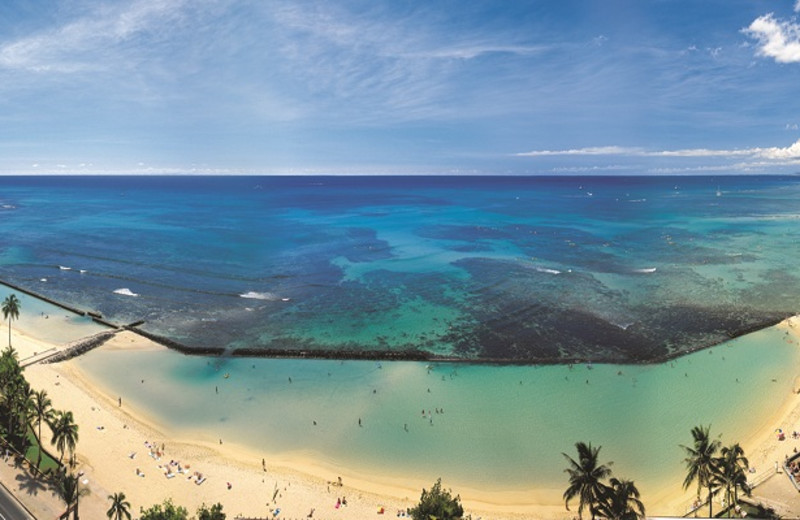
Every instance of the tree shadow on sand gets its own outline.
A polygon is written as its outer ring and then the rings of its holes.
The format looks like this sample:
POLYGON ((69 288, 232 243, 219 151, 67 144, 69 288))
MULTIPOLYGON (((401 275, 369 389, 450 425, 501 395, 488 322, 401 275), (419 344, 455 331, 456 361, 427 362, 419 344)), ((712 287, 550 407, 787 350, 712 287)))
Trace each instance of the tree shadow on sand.
POLYGON ((31 471, 25 471, 17 474, 16 480, 19 484, 20 490, 32 496, 38 496, 39 492, 52 492, 52 486, 47 483, 42 477, 37 475, 31 471))

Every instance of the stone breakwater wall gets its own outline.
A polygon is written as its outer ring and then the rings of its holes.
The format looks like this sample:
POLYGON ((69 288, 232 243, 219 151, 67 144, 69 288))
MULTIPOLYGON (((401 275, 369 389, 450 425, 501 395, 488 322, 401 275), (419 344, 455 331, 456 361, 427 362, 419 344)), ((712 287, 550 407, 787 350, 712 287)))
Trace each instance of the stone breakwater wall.
POLYGON ((382 351, 378 350, 329 350, 317 349, 293 350, 250 348, 239 348, 229 353, 235 357, 289 358, 294 359, 316 359, 349 360, 396 361, 430 361, 435 358, 429 353, 419 350, 382 351))
MULTIPOLYGON (((79 315, 84 316, 88 314, 85 311, 52 299, 46 296, 37 293, 33 291, 7 281, 0 281, 0 284, 4 285, 14 290, 51 304, 79 315)), ((93 318, 94 314, 92 314, 93 318)))
POLYGON ((218 356, 225 353, 225 349, 214 347, 196 348, 190 347, 181 343, 166 337, 142 330, 136 326, 128 325, 123 328, 168 348, 181 352, 185 354, 218 356))
POLYGON ((62 362, 83 354, 102 345, 113 337, 117 332, 117 330, 111 330, 109 331, 104 331, 72 343, 67 346, 62 350, 60 350, 51 356, 41 361, 43 364, 62 362))

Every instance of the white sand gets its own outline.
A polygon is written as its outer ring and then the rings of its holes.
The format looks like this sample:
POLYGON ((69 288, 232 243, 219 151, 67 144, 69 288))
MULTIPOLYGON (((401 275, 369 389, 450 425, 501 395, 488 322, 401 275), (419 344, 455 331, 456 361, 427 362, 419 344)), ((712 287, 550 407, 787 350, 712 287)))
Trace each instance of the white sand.
MULTIPOLYGON (((125 493, 135 512, 169 498, 194 513, 200 504, 221 502, 230 519, 237 515, 272 518, 274 509, 281 508, 280 518, 306 518, 313 507, 315 518, 374 518, 381 507, 391 516, 417 502, 421 491, 419 483, 409 484, 394 476, 382 475, 379 479, 346 471, 335 472, 299 455, 266 458, 266 472, 261 465, 262 456, 240 446, 197 440, 208 437, 198 432, 197 436, 177 435, 154 421, 145 410, 133 409, 91 378, 71 362, 49 365, 32 365, 24 371, 33 388, 47 390, 55 409, 71 409, 80 428, 77 451, 78 467, 91 493, 81 503, 81 514, 87 518, 104 518, 109 504, 107 496, 120 491, 125 493), (186 473, 177 473, 177 465, 172 466, 175 477, 167 478, 164 474, 170 460, 179 461, 186 473), (159 461, 150 456, 147 441, 158 450, 165 446, 159 461), (202 473, 207 479, 198 486, 191 477, 195 471, 202 473), (347 506, 335 507, 338 498, 346 497, 347 506), (344 486, 331 485, 340 475, 344 486), (137 468, 144 473, 143 477, 135 475, 137 468), (276 501, 271 501, 276 489, 276 501)), ((527 493, 496 494, 483 496, 479 493, 461 494, 465 509, 476 517, 499 519, 535 518, 570 519, 576 513, 564 510, 563 503, 552 504, 534 489, 527 493)), ((784 404, 771 420, 762 425, 754 425, 753 434, 741 442, 752 464, 757 468, 756 479, 773 468, 775 460, 782 460, 787 444, 778 442, 773 433, 777 427, 789 432, 798 429, 800 418, 800 394, 786 396, 764 396, 769 399, 784 399, 784 404)), ((693 498, 694 490, 683 493, 667 490, 656 496, 644 497, 649 511, 663 515, 682 515, 693 498)), ((158 349, 163 348, 131 332, 122 332, 100 349, 158 349)), ((54 347, 13 329, 13 342, 22 359, 54 347)), ((781 324, 788 332, 786 341, 800 341, 800 320, 794 318, 781 324)), ((798 494, 786 481, 786 501, 798 494)), ((43 431, 45 442, 49 444, 49 431, 43 431)), ((0 339, 8 331, 1 326, 0 339)))

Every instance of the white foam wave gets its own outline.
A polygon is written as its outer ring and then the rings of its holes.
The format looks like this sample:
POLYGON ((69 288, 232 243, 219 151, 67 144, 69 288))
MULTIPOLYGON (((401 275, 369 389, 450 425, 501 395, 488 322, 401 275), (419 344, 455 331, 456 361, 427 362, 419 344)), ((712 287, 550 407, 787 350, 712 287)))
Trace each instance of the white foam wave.
POLYGON ((633 272, 637 273, 646 274, 653 273, 657 271, 657 268, 644 268, 640 269, 634 269, 633 272))
POLYGON ((238 296, 244 298, 261 300, 272 301, 276 301, 280 299, 278 296, 273 293, 267 292, 261 292, 249 291, 238 296))
POLYGON ((539 272, 556 275, 561 274, 561 271, 554 269, 539 267, 535 267, 535 270, 539 272))
POLYGON ((60 270, 72 270, 72 268, 70 267, 60 265, 58 266, 60 270))
POLYGON ((140 295, 138 294, 133 292, 128 288, 122 288, 112 291, 116 294, 118 294, 126 296, 131 296, 135 297, 140 295))

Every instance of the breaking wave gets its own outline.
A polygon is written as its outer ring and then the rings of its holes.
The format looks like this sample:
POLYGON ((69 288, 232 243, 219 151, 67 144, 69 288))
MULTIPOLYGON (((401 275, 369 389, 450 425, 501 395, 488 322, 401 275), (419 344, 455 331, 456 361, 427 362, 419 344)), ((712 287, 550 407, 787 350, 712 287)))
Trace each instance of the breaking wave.
POLYGON ((122 295, 127 296, 131 296, 135 297, 140 295, 138 294, 133 292, 128 288, 121 288, 113 291, 113 293, 122 295))

